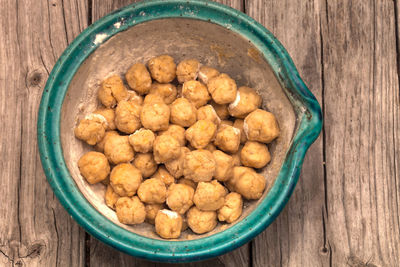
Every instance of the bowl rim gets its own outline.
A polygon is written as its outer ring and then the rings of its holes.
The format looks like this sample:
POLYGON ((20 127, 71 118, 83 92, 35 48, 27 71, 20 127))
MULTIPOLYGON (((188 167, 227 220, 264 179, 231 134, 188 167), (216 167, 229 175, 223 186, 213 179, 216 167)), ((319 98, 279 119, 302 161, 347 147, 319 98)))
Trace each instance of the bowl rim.
POLYGON ((303 82, 295 66, 287 52, 277 39, 259 23, 242 12, 218 3, 200 0, 154 0, 132 4, 109 14, 95 22, 82 32, 66 49, 57 61, 50 74, 43 92, 38 115, 37 134, 40 157, 45 174, 55 194, 63 206, 82 227, 96 238, 113 247, 128 254, 153 261, 170 262, 187 262, 207 259, 230 251, 248 242, 266 228, 277 216, 286 204, 297 182, 306 151, 318 136, 322 128, 322 115, 319 103, 303 82), (227 229, 210 236, 198 239, 185 241, 171 241, 154 239, 138 235, 118 226, 99 213, 82 195, 70 174, 63 157, 60 135, 60 122, 62 105, 71 80, 82 63, 99 45, 117 33, 144 22, 168 18, 181 18, 196 19, 217 24, 237 33, 251 42, 262 54, 269 64, 295 109, 297 121, 297 128, 291 144, 276 180, 267 195, 249 215, 239 222, 227 229), (96 34, 106 34, 101 43, 97 42, 96 34))

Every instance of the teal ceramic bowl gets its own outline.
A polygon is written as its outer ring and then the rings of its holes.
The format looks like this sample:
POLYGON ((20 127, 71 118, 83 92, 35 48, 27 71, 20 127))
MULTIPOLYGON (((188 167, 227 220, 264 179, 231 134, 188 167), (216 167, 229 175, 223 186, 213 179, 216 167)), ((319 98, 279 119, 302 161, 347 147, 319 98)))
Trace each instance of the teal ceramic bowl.
POLYGON ((230 251, 248 242, 268 226, 284 207, 295 187, 306 151, 319 134, 322 126, 321 110, 317 101, 304 84, 287 52, 271 33, 251 18, 231 8, 212 2, 193 0, 155 0, 131 5, 112 13, 96 22, 79 35, 64 52, 52 70, 43 93, 38 116, 38 142, 43 169, 54 192, 64 207, 81 226, 92 235, 107 244, 131 255, 154 261, 175 262, 185 262, 201 260, 217 256, 230 251), (166 53, 171 54, 178 61, 184 58, 196 58, 205 64, 213 66, 231 75, 239 84, 254 87, 263 98, 263 107, 276 114, 281 130, 281 135, 270 147, 273 157, 271 163, 261 171, 268 181, 267 189, 260 200, 246 203, 243 214, 236 223, 226 226, 219 225, 215 230, 207 234, 198 236, 186 231, 180 239, 172 241, 158 239, 150 225, 128 226, 119 223, 114 213, 103 202, 104 187, 87 185, 80 175, 76 165, 77 159, 89 148, 73 137, 73 129, 78 118, 92 111, 96 105, 96 91, 101 80, 111 73, 123 74, 134 61, 145 62, 153 56, 166 53))

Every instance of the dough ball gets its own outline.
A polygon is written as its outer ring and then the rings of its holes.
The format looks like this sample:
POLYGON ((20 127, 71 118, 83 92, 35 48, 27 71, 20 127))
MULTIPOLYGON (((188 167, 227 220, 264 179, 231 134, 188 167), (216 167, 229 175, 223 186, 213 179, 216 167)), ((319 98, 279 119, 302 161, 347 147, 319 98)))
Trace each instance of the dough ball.
POLYGON ((213 101, 211 101, 210 104, 212 105, 218 116, 221 120, 224 120, 228 119, 230 115, 228 109, 228 105, 224 104, 222 105, 218 104, 213 101))
POLYGON ((219 71, 213 68, 206 66, 202 66, 199 71, 198 74, 198 76, 199 80, 205 84, 207 84, 209 80, 219 75, 220 73, 219 71))
POLYGON ((210 96, 209 94, 206 86, 200 82, 195 80, 189 80, 184 83, 182 89, 182 93, 183 97, 187 99, 194 104, 195 107, 198 108, 204 105, 210 100, 210 96))
POLYGON ((139 94, 141 95, 146 94, 150 91, 150 89, 152 82, 150 74, 145 65, 141 63, 137 63, 135 64, 129 68, 125 76, 128 84, 131 88, 139 94))
POLYGON ((237 92, 237 87, 236 82, 232 79, 226 74, 221 74, 209 80, 207 84, 208 88, 213 100, 217 103, 220 104, 227 104, 232 102, 235 100, 237 92))
POLYGON ((185 184, 172 184, 168 189, 166 203, 170 209, 179 213, 179 214, 183 214, 193 205, 193 201, 194 189, 191 187, 185 184))
POLYGON ((169 135, 173 137, 178 141, 181 146, 185 146, 186 145, 185 130, 182 126, 176 125, 171 123, 166 131, 162 131, 158 133, 159 136, 164 135, 169 135))
POLYGON ((196 80, 197 78, 200 67, 200 63, 195 59, 187 59, 189 60, 184 60, 179 63, 177 67, 176 73, 177 77, 179 83, 183 83, 190 80, 196 80))
POLYGON ((216 227, 217 223, 217 213, 214 211, 202 211, 196 207, 192 207, 188 212, 187 215, 187 219, 188 225, 192 231, 198 234, 203 234, 211 231, 216 227))
POLYGON ((265 144, 253 141, 247 141, 243 147, 240 154, 240 158, 243 165, 246 166, 256 168, 263 168, 266 164, 270 162, 271 158, 268 148, 265 144))
POLYGON ((105 180, 110 172, 110 166, 107 159, 105 155, 99 152, 91 151, 85 154, 79 159, 78 163, 78 167, 82 176, 86 179, 89 184, 95 184, 104 180, 105 180))
POLYGON ((261 198, 266 186, 266 182, 264 177, 257 173, 253 169, 246 167, 235 167, 233 171, 233 181, 232 181, 235 191, 240 194, 245 198, 249 200, 253 199, 257 199, 261 198))
POLYGON ((152 104, 144 104, 141 111, 140 115, 140 119, 143 125, 143 127, 147 128, 155 132, 156 131, 169 129, 168 128, 170 117, 170 110, 169 106, 164 103, 154 103, 152 104))
POLYGON ((162 83, 168 83, 172 81, 173 81, 176 76, 176 65, 173 58, 171 56, 167 55, 160 55, 162 56, 155 57, 149 60, 148 65, 152 78, 156 80, 157 82, 162 83))
POLYGON ((98 114, 102 116, 106 119, 107 123, 106 131, 107 130, 115 130, 116 128, 114 121, 115 119, 115 113, 114 109, 110 108, 100 108, 93 112, 94 114, 98 114))
POLYGON ((120 197, 113 189, 111 185, 108 185, 106 190, 105 197, 105 201, 107 206, 114 210, 115 210, 115 205, 117 201, 120 197))
POLYGON ((138 189, 137 193, 141 201, 145 203, 152 204, 160 204, 165 202, 167 190, 165 184, 159 179, 154 178, 150 178, 141 183, 138 189))
POLYGON ((184 167, 183 166, 186 153, 190 151, 187 147, 181 147, 181 153, 179 157, 175 159, 169 161, 165 163, 165 166, 171 175, 172 175, 176 178, 178 178, 182 176, 184 167))
POLYGON ((188 99, 184 98, 178 98, 170 105, 171 111, 171 122, 175 124, 179 125, 183 127, 188 127, 195 123, 197 119, 197 112, 195 107, 188 99))
POLYGON ((224 197, 226 196, 227 192, 226 188, 217 181, 215 180, 209 182, 199 182, 196 189, 193 199, 193 201, 197 208, 204 211, 215 211, 221 208, 224 204, 224 197))
POLYGON ((156 171, 158 166, 156 162, 154 161, 153 154, 151 153, 137 153, 135 157, 133 164, 137 169, 139 169, 143 177, 146 178, 152 176, 156 171))
POLYGON ((156 104, 156 103, 158 104, 165 103, 164 100, 164 99, 161 95, 157 94, 151 94, 153 93, 146 95, 144 99, 143 104, 156 104))
POLYGON ((114 167, 111 172, 110 177, 110 184, 116 193, 121 196, 126 196, 130 197, 136 194, 138 188, 142 181, 142 176, 140 171, 135 167, 129 163, 123 163, 114 167))
POLYGON ((117 75, 113 75, 103 81, 99 90, 98 91, 98 98, 103 105, 108 108, 111 108, 115 106, 119 101, 124 100, 128 97, 127 89, 125 87, 121 78, 117 75))
POLYGON ((216 163, 214 159, 213 155, 210 151, 201 149, 192 151, 186 153, 184 161, 184 167, 183 174, 185 178, 193 180, 194 182, 211 181, 212 178, 215 172, 216 167, 216 163))
POLYGON ((107 131, 104 136, 102 140, 96 144, 95 149, 99 152, 104 152, 104 145, 107 139, 111 136, 115 136, 119 135, 117 131, 107 131))
POLYGON ((177 95, 177 90, 176 88, 172 83, 162 84, 156 82, 154 83, 153 83, 150 90, 150 94, 153 94, 161 96, 166 104, 170 104, 176 99, 177 95))
POLYGON ((218 220, 223 222, 224 221, 228 222, 226 223, 231 223, 235 221, 239 218, 242 213, 243 201, 241 195, 237 193, 233 192, 230 192, 225 198, 225 202, 223 206, 223 207, 218 210, 218 220))
POLYGON ((123 197, 119 198, 116 204, 116 211, 117 217, 120 222, 124 224, 140 224, 144 222, 146 215, 145 207, 143 203, 141 202, 137 196, 135 196, 131 198, 129 197, 123 197))
POLYGON ((200 120, 208 120, 212 122, 217 125, 219 125, 221 121, 212 105, 207 105, 200 107, 197 111, 197 119, 200 120))
POLYGON ((118 104, 115 111, 115 124, 118 130, 125 133, 129 134, 132 133, 141 127, 140 114, 142 107, 133 101, 122 100, 118 104))
POLYGON ((220 123, 219 127, 223 126, 224 125, 233 126, 233 122, 229 120, 222 120, 220 123))
POLYGON ((218 181, 226 181, 232 177, 233 173, 234 162, 233 157, 219 150, 216 150, 212 152, 216 163, 216 170, 214 176, 218 181))
POLYGON ((233 116, 239 118, 244 118, 251 112, 257 109, 261 106, 262 100, 262 99, 257 93, 254 89, 244 86, 243 86, 238 89, 236 97, 234 101, 228 106, 228 110, 231 116, 233 116))
POLYGON ((80 121, 78 125, 74 130, 74 133, 77 138, 84 141, 90 145, 94 145, 102 140, 105 134, 106 128, 108 127, 107 120, 102 115, 96 114, 90 114, 80 121))
POLYGON ((261 109, 257 109, 252 112, 245 118, 243 127, 246 134, 248 140, 252 141, 256 141, 264 143, 269 143, 279 136, 280 130, 275 116, 271 113, 261 109))
POLYGON ((244 122, 244 120, 240 119, 236 119, 233 124, 233 127, 237 128, 238 129, 239 129, 241 134, 240 135, 241 139, 240 137, 240 143, 243 144, 247 141, 247 138, 243 128, 244 122))
POLYGON ((156 233, 161 237, 167 239, 177 238, 180 236, 182 227, 182 217, 177 213, 176 212, 165 209, 158 211, 157 215, 155 219, 155 225, 156 233))
POLYGON ((185 134, 186 138, 194 148, 199 149, 206 147, 211 141, 215 136, 217 128, 217 126, 212 122, 208 120, 198 120, 197 122, 187 129, 185 134))
POLYGON ((157 163, 164 163, 177 158, 180 156, 181 152, 181 147, 178 141, 173 137, 169 135, 160 135, 162 136, 157 136, 154 142, 153 148, 154 158, 157 163))
POLYGON ((196 183, 192 180, 184 178, 180 178, 182 179, 179 179, 178 184, 182 184, 187 185, 191 187, 195 190, 197 187, 197 183, 196 183))
POLYGON ((104 144, 104 153, 107 157, 110 162, 114 164, 116 164, 133 161, 134 156, 134 152, 128 141, 128 136, 112 135, 107 138, 104 144))
POLYGON ((210 143, 203 149, 210 151, 211 152, 212 152, 216 150, 216 148, 214 144, 210 143))
POLYGON ((161 165, 152 177, 153 178, 159 179, 164 182, 164 183, 167 187, 176 182, 174 176, 171 175, 164 166, 161 165))
POLYGON ((134 91, 132 90, 127 90, 128 96, 126 100, 134 103, 137 105, 143 105, 143 101, 144 101, 142 96, 141 96, 134 91))
POLYGON ((129 142, 132 146, 133 148, 136 152, 145 153, 152 151, 153 146, 155 139, 155 135, 152 131, 147 129, 141 128, 129 136, 129 142))
POLYGON ((164 208, 164 204, 147 204, 145 205, 146 215, 146 221, 149 223, 154 225, 155 223, 155 219, 158 212, 160 210, 164 208))
POLYGON ((220 125, 220 127, 219 127, 216 135, 214 144, 222 150, 229 153, 234 153, 238 151, 240 143, 240 130, 232 126, 224 125, 220 125))

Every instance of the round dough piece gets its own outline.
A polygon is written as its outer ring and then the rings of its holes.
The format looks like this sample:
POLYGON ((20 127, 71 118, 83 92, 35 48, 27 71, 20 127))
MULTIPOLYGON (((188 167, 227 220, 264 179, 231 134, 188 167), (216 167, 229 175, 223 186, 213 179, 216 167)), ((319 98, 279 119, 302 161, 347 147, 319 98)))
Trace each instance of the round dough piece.
POLYGON ((140 113, 142 108, 143 107, 139 105, 134 101, 123 100, 118 103, 118 104, 115 111, 115 124, 118 130, 120 130, 120 131, 128 134, 132 133, 141 127, 140 117, 140 113))
POLYGON ((156 80, 157 82, 162 83, 169 83, 175 79, 176 75, 176 65, 173 58, 171 56, 167 55, 163 55, 152 58, 148 61, 148 65, 152 78, 156 80))
POLYGON ((164 98, 159 94, 155 94, 149 93, 151 94, 146 95, 144 99, 143 104, 146 104, 165 103, 164 100, 164 98))
POLYGON ((132 146, 135 151, 137 152, 144 153, 151 152, 152 150, 155 139, 155 135, 152 131, 147 129, 141 128, 129 136, 129 142, 132 146))
POLYGON ((166 203, 170 209, 179 213, 180 214, 184 214, 193 204, 194 189, 191 187, 185 184, 172 184, 168 189, 166 203))
POLYGON ((114 76, 109 77, 103 81, 99 90, 98 91, 98 98, 103 105, 108 108, 113 108, 119 101, 124 100, 128 97, 127 89, 125 87, 121 78, 117 75, 112 75, 114 76))
POLYGON ((133 161, 134 156, 134 152, 128 140, 128 136, 112 135, 106 139, 106 140, 104 144, 104 153, 107 157, 110 162, 114 164, 116 164, 133 161))
POLYGON ((196 80, 198 75, 199 70, 201 65, 196 59, 187 59, 189 60, 184 60, 179 63, 177 67, 176 73, 177 77, 179 83, 183 83, 190 80, 196 80))
POLYGON ((123 163, 114 167, 111 172, 110 177, 110 184, 115 192, 120 196, 127 196, 129 197, 135 195, 139 186, 142 181, 142 176, 140 170, 128 163, 123 163))
POLYGON ((120 222, 124 224, 139 224, 144 222, 146 215, 145 207, 143 203, 141 202, 137 196, 135 196, 131 198, 129 197, 120 197, 116 203, 116 211, 117 217, 120 222))
POLYGON ((200 107, 197 111, 197 119, 200 120, 208 120, 214 123, 214 124, 219 125, 221 121, 212 105, 207 105, 200 107))
POLYGON ((127 70, 125 77, 127 82, 129 86, 130 87, 136 92, 141 95, 146 94, 150 91, 150 89, 152 82, 150 74, 145 65, 141 63, 136 63, 127 70))
POLYGON ((229 118, 230 116, 228 109, 228 105, 225 104, 223 105, 218 104, 213 101, 210 102, 210 103, 213 107, 218 116, 221 120, 225 120, 229 118))
POLYGON ((193 201, 197 208, 204 211, 215 211, 221 208, 224 204, 224 199, 227 194, 227 189, 223 186, 222 186, 218 181, 214 180, 210 182, 199 182, 196 189, 193 199, 193 201))
POLYGON ((171 113, 171 123, 179 125, 183 127, 188 127, 195 123, 197 119, 197 112, 195 107, 188 99, 184 98, 178 98, 170 105, 171 113))
POLYGON ((198 234, 203 234, 211 231, 216 227, 217 223, 217 213, 214 211, 202 211, 196 207, 193 207, 188 211, 187 216, 187 220, 189 228, 194 232, 198 234))
POLYGON ((173 137, 169 135, 160 135, 162 136, 157 136, 154 142, 153 149, 154 158, 157 163, 165 163, 179 157, 181 153, 181 147, 178 141, 173 137))
POLYGON ((216 133, 217 127, 214 123, 208 120, 198 120, 197 122, 187 129, 185 135, 187 140, 190 142, 191 146, 197 149, 201 149, 206 147, 214 138, 216 133))
POLYGON ((176 85, 170 84, 172 83, 162 84, 156 82, 154 83, 153 83, 150 90, 150 94, 153 94, 161 96, 165 103, 169 105, 170 104, 176 99, 177 95, 177 90, 175 86, 176 85))
POLYGON ((200 82, 195 80, 189 80, 184 83, 182 89, 182 96, 187 99, 194 104, 195 107, 198 108, 204 105, 210 100, 210 96, 209 94, 206 86, 200 82))
POLYGON ((141 183, 138 189, 137 193, 141 201, 145 203, 152 204, 160 204, 165 202, 166 198, 166 194, 167 190, 165 184, 159 179, 154 178, 150 178, 141 183))
POLYGON ((182 223, 183 221, 181 216, 177 213, 173 211, 165 209, 158 211, 157 215, 155 219, 155 225, 156 233, 161 237, 167 239, 177 238, 180 236, 182 227, 182 223))
POLYGON ((159 179, 164 182, 164 183, 167 187, 176 182, 174 176, 171 175, 165 167, 166 166, 160 165, 158 169, 154 174, 152 177, 153 178, 159 179))
POLYGON ((77 138, 84 141, 90 145, 94 145, 99 142, 104 138, 105 132, 108 127, 106 118, 99 114, 89 114, 83 119, 79 122, 78 126, 74 129, 74 133, 77 138))
POLYGON ((184 161, 184 167, 183 174, 185 178, 193 180, 194 182, 198 182, 211 181, 212 178, 215 172, 216 167, 216 163, 214 159, 213 155, 210 151, 201 149, 192 151, 186 153, 184 161))
POLYGON ((170 110, 169 106, 164 103, 154 103, 152 104, 144 104, 141 111, 140 115, 140 119, 142 123, 143 127, 147 128, 155 132, 156 131, 164 130, 168 129, 169 122, 170 118, 170 110))
POLYGON ((155 219, 158 212, 160 210, 164 208, 164 204, 147 204, 145 205, 146 215, 146 221, 149 223, 154 225, 155 223, 155 219))
POLYGON ((270 162, 271 158, 267 145, 258 142, 252 141, 247 141, 243 147, 240 154, 240 158, 243 165, 249 167, 258 168, 262 168, 268 164, 270 162))
POLYGON ((218 180, 219 181, 226 181, 230 179, 232 177, 233 173, 234 162, 233 157, 219 150, 216 150, 212 152, 216 163, 216 170, 214 176, 214 178, 218 180))
POLYGON ((115 210, 115 205, 117 201, 120 197, 113 189, 111 185, 107 185, 107 188, 105 194, 105 202, 107 206, 114 210, 115 210))
POLYGON ((245 118, 243 127, 246 134, 248 140, 252 141, 256 141, 264 143, 269 143, 279 136, 280 131, 279 128, 278 123, 274 115, 271 113, 261 109, 257 109, 252 112, 245 118))
POLYGON ((226 74, 221 74, 209 80, 207 84, 208 88, 208 90, 210 93, 212 98, 216 103, 221 104, 227 104, 232 102, 235 100, 237 92, 237 86, 235 81, 226 74))
POLYGON ((237 220, 240 216, 242 214, 243 202, 241 195, 235 192, 230 192, 225 198, 225 202, 223 206, 223 207, 218 210, 218 220, 222 222, 232 223, 233 222, 237 220))
POLYGON ((102 140, 95 145, 95 149, 99 152, 104 152, 104 145, 106 141, 109 138, 107 137, 119 135, 117 131, 106 131, 104 136, 102 140))
POLYGON ((198 74, 198 76, 199 80, 205 84, 207 84, 209 80, 219 75, 220 73, 219 71, 211 67, 206 66, 202 66, 199 71, 198 74))
POLYGON ((257 109, 261 106, 262 100, 262 99, 257 93, 254 89, 244 86, 243 86, 238 89, 236 97, 234 102, 233 102, 228 106, 228 110, 231 116, 233 116, 237 118, 244 118, 251 112, 257 109))
POLYGON ((240 119, 236 119, 233 124, 233 128, 234 127, 240 130, 241 134, 240 135, 240 143, 243 144, 247 141, 247 138, 243 128, 244 122, 244 120, 240 119))
POLYGON ((176 139, 182 147, 186 145, 185 130, 182 126, 176 125, 171 123, 166 131, 162 131, 158 133, 159 136, 164 135, 170 135, 176 139))
POLYGON ((143 177, 146 178, 152 176, 156 171, 158 166, 153 157, 153 153, 137 153, 134 160, 133 165, 141 171, 143 177))
POLYGON ((232 183, 235 191, 240 194, 245 198, 249 200, 261 198, 266 186, 266 182, 264 177, 254 171, 254 169, 246 167, 234 167, 233 174, 232 183))
POLYGON ((110 172, 110 166, 107 159, 105 155, 99 152, 91 151, 85 154, 79 159, 78 163, 78 167, 82 176, 86 179, 89 184, 95 184, 102 181, 106 179, 110 172))
POLYGON ((220 125, 220 127, 219 127, 216 135, 214 144, 219 148, 224 151, 230 153, 234 153, 238 151, 240 143, 240 130, 232 126, 226 125, 220 125))
POLYGON ((106 131, 107 130, 115 130, 116 128, 114 121, 115 119, 115 113, 114 109, 110 108, 100 108, 93 112, 93 114, 98 114, 102 116, 106 119, 107 123, 106 131))
POLYGON ((172 175, 176 178, 180 178, 183 174, 183 172, 184 166, 183 166, 186 153, 190 151, 187 147, 181 147, 181 153, 179 157, 177 158, 164 163, 166 165, 165 166, 171 175, 172 175))

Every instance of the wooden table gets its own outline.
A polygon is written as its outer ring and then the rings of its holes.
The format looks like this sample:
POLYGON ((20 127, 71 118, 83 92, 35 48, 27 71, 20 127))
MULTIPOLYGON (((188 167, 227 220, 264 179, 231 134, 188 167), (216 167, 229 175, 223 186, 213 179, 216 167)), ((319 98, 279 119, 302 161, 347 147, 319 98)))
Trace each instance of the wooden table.
MULTIPOLYGON (((297 0, 223 0, 222 2, 247 13, 272 31, 288 50, 306 83, 321 103, 324 114, 325 126, 320 137, 311 148, 305 160, 300 180, 290 201, 276 221, 252 242, 229 254, 189 266, 400 266, 400 115, 399 92, 399 26, 398 13, 400 2, 396 0, 357 1, 297 0)), ((57 59, 70 42, 91 23, 111 11, 132 2, 128 0, 0 0, 0 156, 0 266, 163 266, 130 257, 104 245, 84 232, 67 213, 54 196, 45 178, 39 159, 36 138, 36 120, 40 97, 48 75, 57 59)))

